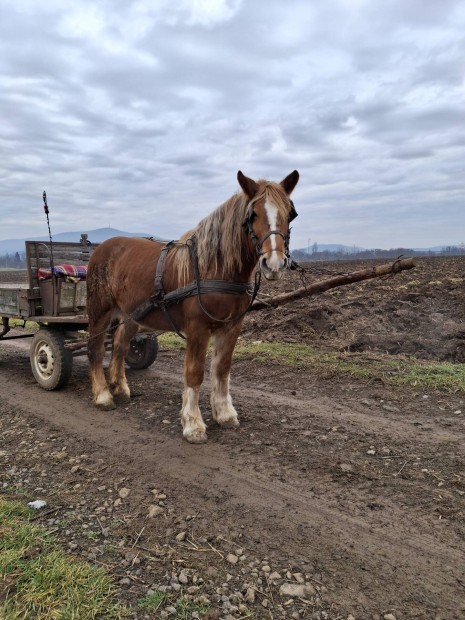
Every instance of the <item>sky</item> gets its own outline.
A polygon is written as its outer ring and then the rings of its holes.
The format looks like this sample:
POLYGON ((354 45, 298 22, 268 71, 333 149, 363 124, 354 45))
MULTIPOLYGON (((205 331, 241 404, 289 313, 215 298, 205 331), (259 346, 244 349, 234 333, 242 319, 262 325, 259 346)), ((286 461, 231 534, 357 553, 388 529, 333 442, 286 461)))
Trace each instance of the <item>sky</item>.
POLYGON ((455 245, 465 242, 465 3, 460 0, 80 0, 67 3, 62 0, 0 0, 0 240, 48 234, 41 193, 47 191, 52 233, 110 227, 174 239, 238 191, 237 170, 253 178, 280 181, 296 168, 301 177, 292 197, 300 217, 293 222, 291 248, 330 243, 385 248, 455 245))

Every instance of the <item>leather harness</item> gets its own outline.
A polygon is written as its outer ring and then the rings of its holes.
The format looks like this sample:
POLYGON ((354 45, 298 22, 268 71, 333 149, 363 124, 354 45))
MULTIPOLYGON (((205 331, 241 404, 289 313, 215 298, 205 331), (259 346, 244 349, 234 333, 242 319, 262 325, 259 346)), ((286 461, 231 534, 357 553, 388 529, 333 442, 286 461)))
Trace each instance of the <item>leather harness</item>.
POLYGON ((191 296, 197 296, 203 312, 211 319, 222 323, 237 321, 246 313, 258 294, 260 283, 260 272, 256 271, 255 282, 241 283, 210 279, 201 281, 195 240, 192 236, 186 243, 190 251, 194 272, 194 281, 182 287, 166 293, 163 286, 163 276, 165 261, 170 250, 177 245, 177 241, 171 241, 166 244, 161 251, 157 265, 154 283, 155 287, 154 295, 140 305, 130 316, 136 322, 142 320, 151 310, 160 309, 165 316, 173 331, 184 339, 185 337, 176 326, 169 311, 169 306, 176 304, 191 296), (203 305, 201 296, 210 293, 226 293, 236 295, 248 294, 252 300, 244 313, 230 319, 222 319, 211 315, 203 305))
MULTIPOLYGON (((194 281, 184 286, 166 293, 163 286, 163 277, 165 261, 170 250, 177 245, 178 241, 170 241, 162 248, 156 269, 154 284, 154 294, 133 311, 129 318, 137 322, 144 318, 151 311, 158 309, 162 311, 173 331, 177 333, 181 338, 186 339, 176 326, 169 311, 169 307, 191 296, 197 296, 201 308, 205 315, 216 322, 227 323, 238 321, 248 312, 259 291, 261 274, 260 270, 255 271, 255 282, 242 283, 213 279, 201 280, 195 238, 191 237, 185 242, 190 252, 194 274, 194 281), (210 293, 224 293, 236 295, 249 294, 250 302, 246 310, 236 317, 225 319, 212 316, 206 309, 202 302, 202 295, 210 293)), ((259 256, 264 254, 262 248, 264 241, 274 234, 282 236, 285 246, 285 254, 292 269, 289 248, 290 230, 287 236, 276 230, 271 230, 259 241, 252 227, 253 211, 253 203, 250 203, 243 225, 244 229, 251 238, 259 256)), ((289 215, 289 223, 297 216, 294 205, 290 200, 291 208, 289 215)))

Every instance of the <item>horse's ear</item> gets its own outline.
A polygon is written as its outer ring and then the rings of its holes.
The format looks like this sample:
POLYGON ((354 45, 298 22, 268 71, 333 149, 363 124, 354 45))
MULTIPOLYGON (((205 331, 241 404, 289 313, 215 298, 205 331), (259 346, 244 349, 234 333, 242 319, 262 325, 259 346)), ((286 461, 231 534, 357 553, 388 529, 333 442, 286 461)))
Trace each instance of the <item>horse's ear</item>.
POLYGON ((257 194, 259 188, 257 183, 251 179, 247 177, 240 171, 238 171, 237 178, 240 185, 245 194, 251 199, 257 194))
POLYGON ((283 188, 287 195, 290 195, 296 186, 299 179, 299 174, 297 170, 294 170, 293 172, 289 174, 286 178, 282 180, 280 184, 283 188))

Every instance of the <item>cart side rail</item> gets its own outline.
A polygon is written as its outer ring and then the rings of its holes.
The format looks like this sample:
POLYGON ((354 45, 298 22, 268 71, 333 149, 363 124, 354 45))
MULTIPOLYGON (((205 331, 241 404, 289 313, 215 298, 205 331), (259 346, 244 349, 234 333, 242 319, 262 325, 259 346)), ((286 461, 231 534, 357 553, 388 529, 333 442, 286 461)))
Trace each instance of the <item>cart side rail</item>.
MULTIPOLYGON (((40 268, 46 268, 50 269, 53 265, 65 264, 80 265, 87 265, 91 255, 98 245, 89 243, 85 237, 81 242, 62 242, 26 241, 26 266, 28 275, 29 287, 29 296, 30 316, 38 316, 50 313, 50 307, 44 307, 43 290, 38 273, 40 268)), ((60 306, 55 299, 52 306, 56 309, 60 306)), ((54 287, 54 292, 58 291, 59 287, 54 287)), ((70 310, 71 315, 76 313, 70 310)), ((55 275, 51 277, 55 281, 55 275)), ((59 313, 54 311, 51 314, 59 313)))

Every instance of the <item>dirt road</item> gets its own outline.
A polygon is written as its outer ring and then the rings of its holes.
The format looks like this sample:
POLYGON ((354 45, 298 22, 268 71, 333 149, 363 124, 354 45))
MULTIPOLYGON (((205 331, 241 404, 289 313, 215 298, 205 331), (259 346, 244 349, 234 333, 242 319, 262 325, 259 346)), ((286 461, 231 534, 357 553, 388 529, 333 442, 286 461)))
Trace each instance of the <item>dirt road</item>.
POLYGON ((232 393, 242 424, 237 431, 217 429, 209 416, 207 380, 201 403, 209 429, 209 443, 197 447, 182 441, 179 423, 182 353, 162 350, 152 369, 127 373, 134 396, 131 405, 103 413, 91 407, 86 361, 77 361, 72 381, 63 392, 46 393, 33 382, 25 343, 0 345, 0 383, 1 468, 4 487, 18 486, 49 501, 49 521, 74 551, 110 567, 120 581, 123 598, 133 601, 160 584, 173 588, 173 577, 181 566, 189 577, 189 586, 210 603, 204 618, 348 618, 351 613, 356 620, 388 617, 451 620, 465 617, 465 564, 464 541, 465 491, 465 404, 463 395, 443 395, 333 377, 317 377, 310 371, 237 360, 233 370, 232 393), (148 517, 152 505, 159 516, 148 517))

